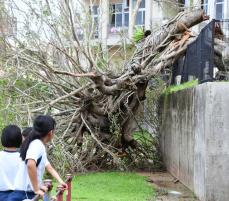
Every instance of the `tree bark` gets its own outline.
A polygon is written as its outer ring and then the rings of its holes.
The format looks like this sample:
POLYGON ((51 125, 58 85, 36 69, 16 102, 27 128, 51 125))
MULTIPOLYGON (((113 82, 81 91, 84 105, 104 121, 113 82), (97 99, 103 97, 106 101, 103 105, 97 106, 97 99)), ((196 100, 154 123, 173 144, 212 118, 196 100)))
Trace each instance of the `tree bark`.
POLYGON ((131 12, 131 17, 129 21, 129 31, 128 29, 129 34, 129 38, 132 39, 134 33, 134 29, 136 21, 137 14, 142 1, 143 0, 137 0, 136 3, 135 8, 133 4, 132 6, 133 2, 132 4, 133 0, 130 4, 130 11, 133 9, 132 13, 131 11, 130 14, 131 12))

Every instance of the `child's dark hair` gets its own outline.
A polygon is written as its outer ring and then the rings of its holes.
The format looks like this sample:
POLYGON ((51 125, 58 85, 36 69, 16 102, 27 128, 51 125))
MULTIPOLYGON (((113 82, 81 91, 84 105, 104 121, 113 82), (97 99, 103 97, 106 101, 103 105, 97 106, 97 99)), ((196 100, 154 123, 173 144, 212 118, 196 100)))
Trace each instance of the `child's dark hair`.
POLYGON ((47 115, 40 115, 36 117, 33 124, 32 130, 29 135, 24 141, 22 144, 20 151, 20 155, 23 161, 25 160, 27 151, 31 142, 37 139, 41 139, 47 135, 51 130, 54 130, 56 123, 54 119, 51 116, 47 115))
POLYGON ((22 132, 22 136, 25 138, 27 138, 31 132, 32 131, 32 127, 26 127, 22 132))
POLYGON ((18 148, 20 147, 22 142, 22 138, 21 131, 19 127, 15 125, 9 125, 5 127, 2 131, 1 142, 3 147, 9 148, 10 147, 14 147, 18 148))

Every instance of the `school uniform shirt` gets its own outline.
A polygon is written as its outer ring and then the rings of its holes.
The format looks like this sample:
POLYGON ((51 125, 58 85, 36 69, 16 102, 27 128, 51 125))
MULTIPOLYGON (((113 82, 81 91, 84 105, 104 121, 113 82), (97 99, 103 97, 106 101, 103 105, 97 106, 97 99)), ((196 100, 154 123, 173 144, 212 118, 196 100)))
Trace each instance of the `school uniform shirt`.
POLYGON ((43 185, 42 184, 42 179, 45 171, 45 167, 49 164, 47 157, 46 149, 42 141, 37 139, 31 142, 27 151, 26 158, 26 160, 21 162, 15 181, 15 190, 30 192, 30 191, 34 191, 32 184, 29 177, 28 172, 27 164, 26 164, 29 159, 31 159, 35 161, 37 165, 37 174, 39 186, 43 185))
POLYGON ((19 152, 15 151, 0 151, 0 191, 5 191, 14 190, 14 182, 18 169, 19 165, 21 160, 19 152))

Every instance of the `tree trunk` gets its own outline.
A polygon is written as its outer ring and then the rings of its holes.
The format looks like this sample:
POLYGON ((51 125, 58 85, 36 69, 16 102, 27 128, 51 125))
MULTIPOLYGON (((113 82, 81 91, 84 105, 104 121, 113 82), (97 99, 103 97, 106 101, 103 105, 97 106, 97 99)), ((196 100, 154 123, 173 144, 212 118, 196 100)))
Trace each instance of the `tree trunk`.
POLYGON ((132 39, 134 33, 134 29, 136 21, 137 14, 142 1, 143 0, 137 0, 136 3, 135 7, 134 8, 133 1, 130 3, 130 12, 133 8, 133 11, 129 13, 131 13, 131 17, 129 21, 129 28, 128 32, 129 34, 129 38, 132 39))

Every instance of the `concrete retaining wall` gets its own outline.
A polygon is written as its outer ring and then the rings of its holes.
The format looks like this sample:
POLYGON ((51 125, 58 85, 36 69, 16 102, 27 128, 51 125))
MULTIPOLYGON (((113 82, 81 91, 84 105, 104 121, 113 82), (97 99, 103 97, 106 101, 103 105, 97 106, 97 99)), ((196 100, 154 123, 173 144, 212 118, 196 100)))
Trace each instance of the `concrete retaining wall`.
POLYGON ((162 99, 161 106, 161 149, 164 161, 168 171, 193 191, 198 196, 201 201, 225 201, 229 200, 229 83, 206 83, 190 89, 186 89, 166 96, 162 99))

